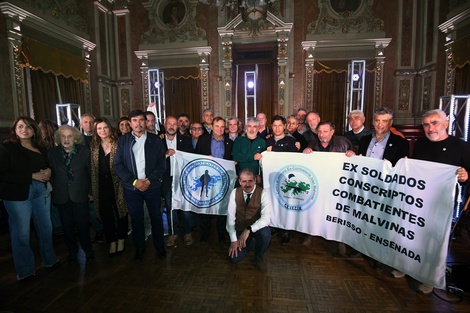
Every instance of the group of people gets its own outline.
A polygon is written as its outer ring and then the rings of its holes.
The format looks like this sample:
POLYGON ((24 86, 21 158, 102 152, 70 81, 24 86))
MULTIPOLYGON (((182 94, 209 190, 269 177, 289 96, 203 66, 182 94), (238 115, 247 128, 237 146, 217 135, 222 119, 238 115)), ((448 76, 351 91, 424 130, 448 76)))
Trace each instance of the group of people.
MULTIPOLYGON (((52 244, 51 202, 57 206, 69 253, 68 263, 76 262, 78 246, 75 236, 76 230, 87 261, 93 260, 94 254, 88 227, 89 217, 101 222, 111 255, 122 253, 128 232, 128 214, 131 221, 136 260, 142 259, 145 252, 146 228, 150 228, 154 247, 159 258, 165 258, 167 254, 165 246, 173 246, 178 239, 178 233, 183 233, 183 243, 190 246, 193 242, 192 232, 199 218, 201 242, 208 242, 211 232, 212 216, 183 211, 172 210, 172 179, 170 157, 181 151, 211 156, 235 161, 238 178, 236 188, 231 192, 227 216, 216 216, 218 242, 230 241, 228 252, 229 260, 234 263, 241 261, 250 250, 254 249, 254 266, 263 273, 267 270, 264 255, 276 230, 269 228, 271 212, 270 200, 262 186, 262 169, 259 162, 264 151, 310 153, 318 151, 344 153, 348 156, 357 155, 390 161, 394 166, 400 158, 408 157, 459 166, 456 174, 460 184, 467 184, 470 167, 470 144, 447 134, 448 122, 445 112, 438 110, 427 111, 421 118, 425 137, 417 141, 411 155, 408 141, 393 128, 393 111, 386 107, 375 110, 372 122, 373 130, 366 128, 364 113, 357 110, 350 112, 348 117, 350 129, 342 136, 335 134, 335 125, 329 121, 322 121, 319 112, 299 109, 296 114, 285 117, 278 115, 272 116, 269 128, 267 115, 261 113, 247 119, 245 124, 236 117, 215 117, 212 109, 204 110, 201 122, 191 122, 189 115, 168 116, 162 125, 153 112, 136 110, 120 120, 115 130, 106 118, 95 119, 90 113, 81 117, 81 130, 67 125, 60 126, 54 133, 25 116, 17 118, 11 129, 10 137, 0 147, 0 196, 8 210, 14 261, 18 279, 27 280, 35 276, 34 256, 29 243, 29 220, 33 219, 40 244, 43 266, 53 268, 59 266, 52 244), (162 211, 167 215, 168 236, 165 241, 162 211)), ((283 231, 282 243, 287 244, 290 240, 290 231, 283 231)), ((420 292, 430 293, 433 287, 422 284, 420 292)), ((309 245, 312 237, 306 236, 302 244, 309 245)), ((402 273, 394 270, 394 277, 404 277, 402 273)), ((344 252, 344 246, 338 245, 339 253, 344 252)))

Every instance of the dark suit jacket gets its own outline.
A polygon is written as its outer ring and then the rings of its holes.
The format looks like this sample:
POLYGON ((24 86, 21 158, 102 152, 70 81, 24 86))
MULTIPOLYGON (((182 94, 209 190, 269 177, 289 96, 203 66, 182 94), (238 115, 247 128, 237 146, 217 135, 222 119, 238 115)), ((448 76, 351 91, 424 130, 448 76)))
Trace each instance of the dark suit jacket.
POLYGON ((49 151, 49 163, 52 170, 51 182, 53 187, 52 198, 53 203, 58 204, 64 204, 70 200, 76 203, 87 202, 90 191, 91 184, 90 167, 90 152, 88 146, 82 145, 77 145, 77 153, 72 157, 71 164, 71 169, 74 175, 73 181, 69 182, 67 168, 64 163, 63 151, 61 146, 52 147, 49 151))
MULTIPOLYGON (((164 174, 166 168, 165 151, 160 137, 155 134, 147 132, 147 137, 144 145, 145 155, 145 173, 151 184, 150 184, 149 189, 161 188, 162 177, 164 174)), ((119 176, 123 183, 123 188, 130 190, 138 190, 132 185, 134 180, 138 178, 134 154, 132 149, 135 139, 133 134, 130 132, 119 138, 114 167, 117 175, 119 176)))
MULTIPOLYGON (((406 156, 409 156, 409 142, 405 139, 390 132, 390 135, 385 148, 383 158, 389 160, 394 167, 398 160, 406 156)), ((363 154, 361 155, 366 156, 368 147, 372 139, 373 134, 371 134, 362 137, 359 143, 358 154, 363 154)))
MULTIPOLYGON (((195 151, 196 154, 207 155, 211 155, 211 145, 212 135, 210 134, 207 134, 200 136, 197 143, 195 151)), ((224 136, 224 148, 225 146, 223 159, 229 160, 233 160, 232 153, 233 141, 226 136, 224 136)))
MULTIPOLYGON (((192 146, 192 142, 191 137, 184 136, 177 133, 175 138, 176 142, 176 149, 179 151, 194 153, 194 150, 192 146)), ((162 189, 162 195, 164 195, 168 192, 171 187, 171 178, 170 157, 166 157, 166 168, 165 172, 163 176, 162 189)), ((162 140, 165 152, 168 150, 166 141, 166 137, 163 137, 162 140)))

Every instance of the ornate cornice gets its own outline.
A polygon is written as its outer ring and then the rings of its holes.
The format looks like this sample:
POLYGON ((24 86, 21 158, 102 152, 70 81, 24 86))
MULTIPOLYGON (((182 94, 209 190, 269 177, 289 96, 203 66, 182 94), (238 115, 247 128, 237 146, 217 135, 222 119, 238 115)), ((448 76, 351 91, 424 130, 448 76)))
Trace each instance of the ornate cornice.
POLYGON ((357 7, 348 7, 347 1, 344 8, 336 8, 332 6, 332 2, 328 0, 320 0, 320 13, 316 21, 311 23, 307 26, 307 30, 308 34, 334 34, 357 33, 382 32, 384 28, 384 24, 383 20, 376 18, 372 15, 372 0, 367 0, 359 1, 357 7))
POLYGON ((190 42, 201 42, 206 40, 206 33, 204 29, 198 27, 195 18, 195 9, 194 4, 189 3, 188 0, 181 0, 177 2, 181 7, 181 11, 185 13, 180 22, 176 26, 172 23, 166 23, 163 19, 163 15, 172 3, 164 2, 165 1, 158 2, 152 1, 145 4, 145 8, 149 10, 149 15, 151 23, 150 29, 142 35, 142 45, 148 45, 157 44, 161 45, 171 43, 180 44, 190 42))
POLYGON ((40 15, 45 19, 51 22, 58 23, 74 29, 80 32, 87 33, 87 23, 80 15, 80 9, 77 5, 77 1, 69 0, 56 1, 54 0, 43 0, 39 1, 35 0, 11 0, 5 3, 9 3, 15 6, 24 8, 25 10, 38 11, 34 14, 40 15))
MULTIPOLYGON (((87 39, 87 35, 83 34, 77 35, 77 34, 51 22, 35 14, 9 2, 0 3, 0 11, 8 18, 17 21, 20 28, 24 25, 55 38, 60 41, 89 52, 94 49, 96 45, 87 39)), ((86 58, 90 56, 85 55, 86 58)))

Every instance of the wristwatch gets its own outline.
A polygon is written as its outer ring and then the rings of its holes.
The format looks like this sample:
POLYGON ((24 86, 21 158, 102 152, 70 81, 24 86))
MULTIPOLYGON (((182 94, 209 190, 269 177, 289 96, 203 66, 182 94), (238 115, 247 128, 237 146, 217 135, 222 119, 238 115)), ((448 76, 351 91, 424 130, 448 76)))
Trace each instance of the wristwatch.
POLYGON ((253 233, 251 226, 248 226, 246 229, 250 231, 250 233, 253 233))

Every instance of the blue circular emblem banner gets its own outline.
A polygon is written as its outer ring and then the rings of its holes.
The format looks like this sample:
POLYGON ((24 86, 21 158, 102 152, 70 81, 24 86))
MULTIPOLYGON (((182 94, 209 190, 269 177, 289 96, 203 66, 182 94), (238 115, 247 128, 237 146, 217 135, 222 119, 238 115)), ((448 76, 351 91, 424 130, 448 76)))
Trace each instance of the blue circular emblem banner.
POLYGON ((184 198, 194 206, 200 208, 207 208, 219 203, 223 200, 229 189, 230 185, 230 180, 227 171, 216 161, 209 159, 195 159, 185 165, 180 176, 180 187, 184 198))

